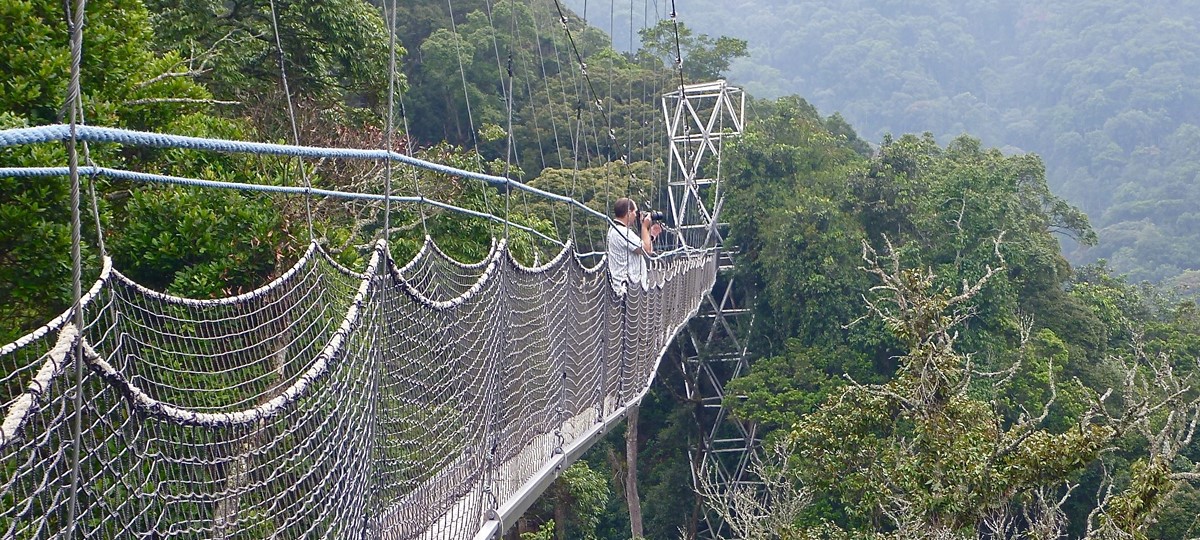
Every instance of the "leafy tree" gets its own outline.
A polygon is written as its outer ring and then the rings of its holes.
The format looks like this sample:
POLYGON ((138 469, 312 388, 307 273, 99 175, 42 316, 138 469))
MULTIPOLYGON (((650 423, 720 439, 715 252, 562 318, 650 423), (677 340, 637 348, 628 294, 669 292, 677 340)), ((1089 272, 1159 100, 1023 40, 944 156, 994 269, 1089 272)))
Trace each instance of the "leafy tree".
POLYGON ((554 531, 552 538, 560 539, 571 538, 596 539, 595 531, 610 494, 607 479, 600 473, 594 470, 584 461, 579 461, 567 468, 559 478, 535 504, 535 514, 543 516, 554 516, 550 519, 541 519, 541 523, 553 523, 554 531))
POLYGON ((823 121, 809 103, 795 97, 754 105, 761 113, 723 159, 727 190, 726 214, 732 226, 730 243, 742 247, 749 280, 759 291, 760 310, 773 315, 762 320, 762 335, 773 337, 775 344, 765 343, 755 349, 769 355, 781 350, 785 339, 796 336, 803 346, 812 346, 844 334, 841 325, 856 317, 855 295, 864 282, 862 276, 853 270, 856 264, 855 247, 862 234, 854 217, 840 209, 846 197, 846 178, 864 162, 843 137, 835 137, 823 129, 823 121))
MULTIPOLYGON (((1200 7, 1194 0, 1130 6, 1116 0, 927 2, 921 3, 754 0, 746 2, 697 1, 680 7, 678 16, 697 32, 720 33, 749 40, 748 57, 729 63, 728 77, 762 98, 800 92, 824 111, 837 111, 873 141, 889 133, 931 132, 942 145, 967 132, 1010 154, 1032 152, 1044 156, 1048 182, 1057 194, 1088 213, 1100 236, 1097 247, 1066 242, 1065 254, 1075 264, 1107 259, 1113 269, 1137 279, 1163 280, 1197 268, 1195 228, 1181 227, 1197 209, 1195 144, 1178 144, 1199 122, 1196 109, 1185 105, 1197 101, 1200 50, 1194 38, 1200 19, 1188 15, 1200 7)), ((674 61, 672 42, 663 58, 674 61)))
MULTIPOLYGON (((1146 355, 1140 338, 1133 340, 1120 407, 1105 404, 1111 390, 1101 393, 1084 389, 1081 402, 1091 403, 1075 422, 1052 426, 1046 422, 1057 399, 1055 362, 1065 358, 1061 344, 1046 330, 1035 338, 1025 333, 1020 345, 1043 376, 1040 414, 1026 410, 1014 421, 1005 420, 996 398, 1021 395, 1003 389, 977 398, 970 389, 976 376, 1013 378, 1015 371, 981 374, 972 369, 970 357, 959 352, 959 326, 976 317, 974 305, 1005 269, 989 266, 979 280, 962 282, 961 288, 941 287, 932 270, 906 266, 889 243, 883 255, 864 242, 865 270, 879 280, 866 302, 870 316, 880 319, 905 347, 896 376, 881 384, 862 384, 854 380, 829 396, 813 413, 802 416, 777 445, 790 449, 771 460, 791 482, 831 505, 810 505, 807 513, 792 513, 792 523, 765 522, 784 529, 783 538, 973 538, 983 535, 1010 538, 1057 538, 1069 527, 1064 507, 1086 468, 1101 460, 1114 461, 1105 451, 1119 440, 1128 449, 1150 441, 1151 445, 1131 461, 1126 482, 1104 474, 1093 511, 1079 519, 1085 538, 1144 538, 1180 488, 1196 478, 1196 466, 1182 454, 1196 428, 1190 416, 1200 409, 1200 400, 1191 384, 1194 370, 1176 356, 1184 351, 1176 347, 1154 359, 1146 355)), ((758 527, 746 537, 758 537, 767 531, 758 527)))
MULTIPOLYGON (((377 107, 384 102, 388 83, 388 47, 387 28, 380 11, 363 0, 314 1, 310 0, 278 0, 273 5, 292 95, 322 105, 343 105, 377 107)), ((147 0, 146 5, 153 15, 151 21, 156 31, 154 45, 159 51, 173 52, 184 59, 176 65, 172 77, 194 78, 203 82, 224 100, 237 100, 245 107, 255 107, 264 96, 281 95, 279 58, 270 2, 261 0, 178 2, 166 0, 147 0)))
MULTIPOLYGON (((619 197, 631 197, 643 207, 648 200, 654 206, 655 193, 650 180, 654 167, 653 163, 640 162, 627 165, 619 163, 608 163, 598 167, 577 170, 545 169, 541 175, 529 182, 530 186, 571 197, 595 211, 608 216, 612 215, 612 206, 619 197)), ((550 216, 555 224, 560 238, 573 238, 583 251, 604 251, 609 223, 595 216, 563 204, 529 200, 527 204, 532 213, 543 216, 550 216)))
POLYGON ((661 20, 655 26, 639 31, 643 49, 661 60, 667 65, 676 65, 678 60, 682 60, 683 77, 690 82, 702 82, 721 78, 728 71, 733 60, 748 56, 748 46, 747 41, 722 35, 714 38, 706 34, 695 34, 693 30, 684 24, 670 20, 661 20))
POLYGON ((872 248, 864 247, 867 270, 879 279, 878 293, 867 301, 871 314, 881 320, 906 347, 896 376, 884 384, 869 385, 852 384, 829 399, 816 412, 801 419, 793 429, 803 484, 833 498, 846 515, 839 527, 878 532, 896 531, 902 537, 943 534, 955 537, 972 537, 983 531, 996 512, 1006 513, 1011 500, 1029 499, 1039 489, 1054 487, 1097 456, 1114 432, 1110 428, 1086 421, 1056 434, 1039 426, 1045 415, 1007 426, 986 402, 971 397, 965 392, 972 375, 965 357, 956 351, 957 333, 954 328, 974 316, 964 303, 978 296, 1002 270, 990 267, 979 279, 956 290, 939 288, 932 271, 903 269, 893 254, 876 255, 872 248))
MULTIPOLYGON (((149 46, 153 37, 148 13, 139 1, 112 0, 89 4, 82 69, 83 117, 89 123, 153 130, 166 128, 178 119, 207 110, 208 91, 190 80, 166 76, 181 60, 175 53, 155 54, 149 46)), ((12 338, 66 308, 70 299, 70 233, 67 183, 61 179, 34 179, 0 178, 0 211, 5 215, 0 230, 0 304, 6 312, 0 338, 12 338)), ((61 120, 69 71, 66 26, 59 3, 32 1, 0 5, 0 21, 13 31, 0 36, 0 67, 9 77, 0 98, 0 125, 7 128, 51 123, 61 120)), ((0 149, 0 165, 23 166, 65 164, 66 156, 56 144, 0 149)), ((93 161, 104 166, 121 166, 137 158, 108 147, 93 145, 90 155, 93 161)), ((85 246, 85 256, 94 258, 87 266, 96 267, 95 252, 85 246)), ((94 239, 96 232, 88 224, 87 236, 94 239)))
MULTIPOLYGON (((995 525, 993 511, 1015 512, 1034 502, 1063 517, 1052 526, 1083 536, 1092 510, 1109 502, 1080 499, 1079 492, 1097 493, 1106 476, 1090 469, 1107 446, 1120 439, 1122 452, 1103 456, 1109 470, 1127 474, 1140 457, 1138 440, 1152 439, 1152 429, 1134 435, 1119 415, 1099 412, 1094 399, 1129 376, 1130 324, 1151 328, 1160 316, 1144 307, 1145 298, 1098 268, 1072 274, 1052 234, 1059 231, 1087 243, 1095 237, 1084 214, 1049 192, 1040 158, 984 149, 977 140, 962 137, 942 148, 930 135, 887 139, 868 161, 853 153, 852 139, 835 137, 812 107, 796 99, 754 105, 762 114, 726 160, 729 187, 726 215, 734 215, 732 237, 745 251, 743 270, 759 289, 758 350, 763 357, 744 379, 730 383, 728 403, 739 417, 776 429, 767 439, 794 444, 795 481, 814 492, 813 502, 798 522, 810 535, 895 533, 901 527, 965 534, 995 525), (869 253, 886 250, 920 268, 927 293, 957 290, 961 283, 987 283, 972 295, 971 308, 951 333, 954 353, 942 365, 927 354, 919 368, 909 364, 919 343, 897 332, 898 321, 883 316, 859 317, 855 304, 899 284, 871 286, 849 269, 862 263, 851 246, 865 242, 869 253), (987 472, 986 457, 1023 436, 1031 438, 1025 458, 1057 470, 1023 477, 1027 466, 1008 462, 1006 471, 987 472), (905 414, 910 389, 935 392, 937 384, 950 385, 937 417, 905 414), (862 448, 870 458, 823 461, 819 458, 862 448), (939 383, 919 382, 927 369, 942 373, 939 383), (823 426, 797 439, 791 426, 823 426), (861 477, 840 475, 861 466, 861 477), (904 470, 905 478, 887 476, 891 470, 904 470)), ((1120 527, 1147 529, 1147 517, 1173 507, 1158 499, 1131 511, 1137 516, 1120 527)), ((1191 347, 1184 338, 1158 349, 1176 355, 1191 347)), ((917 307, 905 300, 885 311, 890 317, 917 307)), ((1126 402, 1156 402, 1162 395, 1124 395, 1126 402)), ((1185 356, 1172 356, 1172 366, 1183 366, 1185 356)), ((935 328, 945 321, 934 317, 927 322, 935 328)), ((924 283, 911 275, 907 286, 924 283)))
MULTIPOLYGON (((40 324, 51 314, 62 311, 70 304, 71 294, 70 248, 69 199, 69 186, 66 182, 35 179, 2 178, 0 182, 0 306, 3 315, 0 319, 0 341, 7 343, 40 324)), ((64 157, 60 148, 43 145, 24 151, 20 161, 14 160, 14 150, 0 150, 0 161, 11 164, 44 160, 61 161, 64 157)), ((7 113, 0 113, 0 127, 25 127, 24 122, 7 113)))

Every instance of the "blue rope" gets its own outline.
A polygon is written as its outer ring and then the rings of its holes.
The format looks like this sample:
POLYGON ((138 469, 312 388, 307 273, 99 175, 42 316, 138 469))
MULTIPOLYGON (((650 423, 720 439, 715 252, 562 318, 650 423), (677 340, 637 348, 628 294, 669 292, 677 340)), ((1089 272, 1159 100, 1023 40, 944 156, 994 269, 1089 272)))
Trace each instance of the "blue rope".
MULTIPOLYGON (((469 171, 427 161, 386 150, 376 150, 318 147, 237 141, 163 134, 114 128, 80 125, 78 129, 77 138, 82 141, 125 144, 148 147, 165 148, 178 148, 220 152, 274 155, 308 158, 332 158, 390 160, 436 172, 522 190, 552 200, 571 204, 608 222, 608 217, 572 198, 539 189, 504 177, 469 171)), ((70 137, 69 126, 60 124, 25 128, 0 130, 0 147, 23 145, 65 140, 70 137)))
MULTIPOLYGON (((353 199, 384 200, 384 195, 343 192, 313 188, 253 184, 195 179, 98 167, 80 167, 80 175, 100 175, 112 178, 142 182, 162 183, 186 186, 231 189, 247 191, 272 192, 303 195, 309 193, 333 197, 353 199)), ((47 177, 66 176, 68 169, 64 167, 14 167, 12 168, 0 168, 0 177, 47 177)), ((417 197, 392 197, 400 202, 421 202, 417 197)))
MULTIPOLYGON (((318 195, 346 199, 373 200, 386 200, 384 195, 300 187, 253 184, 195 179, 99 167, 85 167, 78 168, 80 175, 99 175, 117 179, 141 182, 160 183, 185 186, 241 190, 246 191, 318 195)), ((508 220, 488 213, 468 209, 424 197, 391 196, 392 202, 426 204, 460 213, 503 223, 508 220)), ((38 178, 45 177, 68 176, 70 172, 68 167, 0 167, 0 177, 38 178)), ((512 226, 560 246, 565 244, 530 227, 511 222, 512 226)))

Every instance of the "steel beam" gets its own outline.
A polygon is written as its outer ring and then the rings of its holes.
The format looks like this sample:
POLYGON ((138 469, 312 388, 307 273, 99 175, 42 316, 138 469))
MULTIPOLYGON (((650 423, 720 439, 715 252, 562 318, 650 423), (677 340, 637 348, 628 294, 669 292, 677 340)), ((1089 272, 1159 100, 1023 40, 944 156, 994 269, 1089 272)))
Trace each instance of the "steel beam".
MULTIPOLYGON (((725 138, 739 136, 744 128, 744 93, 723 80, 680 87, 662 97, 663 118, 667 125, 670 164, 667 181, 678 246, 718 246, 721 275, 702 305, 700 313, 689 324, 688 332, 677 339, 685 377, 687 398, 697 403, 696 416, 702 437, 689 454, 693 477, 693 486, 701 496, 723 498, 733 489, 756 484, 750 472, 751 465, 757 461, 760 442, 756 426, 731 417, 725 407, 724 384, 749 370, 745 335, 753 325, 752 302, 743 297, 730 270, 734 268, 737 250, 721 245, 728 225, 719 221, 723 198, 721 188, 721 155, 725 138)), ((732 533, 718 515, 705 506, 697 536, 703 539, 727 538, 732 533)))

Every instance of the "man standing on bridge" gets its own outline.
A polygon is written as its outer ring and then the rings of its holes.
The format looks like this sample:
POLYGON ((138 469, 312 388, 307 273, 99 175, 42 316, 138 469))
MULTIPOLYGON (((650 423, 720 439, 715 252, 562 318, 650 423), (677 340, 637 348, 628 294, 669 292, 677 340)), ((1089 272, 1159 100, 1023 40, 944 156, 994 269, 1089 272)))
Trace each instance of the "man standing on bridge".
POLYGON ((653 241, 662 230, 661 225, 652 222, 651 214, 639 212, 635 202, 629 198, 619 198, 613 206, 614 225, 609 228, 607 236, 607 258, 608 268, 615 287, 619 289, 627 282, 645 285, 647 281, 646 257, 653 254, 653 241), (638 222, 640 217, 640 235, 633 230, 634 224, 638 222))

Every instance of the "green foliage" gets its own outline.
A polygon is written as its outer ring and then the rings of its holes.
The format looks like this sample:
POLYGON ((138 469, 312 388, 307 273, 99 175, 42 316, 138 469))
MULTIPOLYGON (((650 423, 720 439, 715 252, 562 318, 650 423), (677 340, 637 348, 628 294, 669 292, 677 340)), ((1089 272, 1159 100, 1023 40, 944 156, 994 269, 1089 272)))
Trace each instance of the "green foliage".
POLYGON ((109 244, 115 260, 121 262, 120 268, 131 278, 149 287, 195 298, 233 295, 249 291, 263 284, 264 277, 272 274, 283 255, 276 252, 277 246, 283 243, 281 225, 270 198, 262 195, 245 195, 231 191, 212 191, 173 187, 140 189, 134 192, 124 209, 124 224, 109 244))
MULTIPOLYGON (((752 125, 723 157, 731 245, 742 247, 738 280, 759 290, 753 350, 763 353, 751 373, 727 388, 735 415, 804 444, 794 457, 802 484, 820 495, 797 524, 794 538, 907 538, 887 512, 951 536, 976 537, 981 516, 1002 506, 1027 504, 1036 490, 1078 480, 1080 492, 1097 493, 1104 484, 1094 462, 1106 445, 1120 448, 1102 458, 1117 480, 1099 528, 1115 536, 1182 538, 1194 527, 1195 492, 1170 475, 1195 468, 1195 446, 1167 460, 1152 457, 1147 436, 1094 423, 1080 425, 1096 392, 1122 386, 1131 358, 1162 358, 1189 377, 1200 352, 1200 315, 1194 305, 1111 276, 1129 270, 1138 278, 1173 276, 1181 291, 1195 284, 1200 121, 1186 105, 1194 100, 1194 20, 1168 14, 1195 6, 1118 6, 1111 1, 1054 2, 875 4, 791 3, 764 15, 757 2, 739 3, 740 17, 721 17, 721 31, 751 28, 782 59, 805 64, 797 83, 816 103, 845 111, 825 118, 798 96, 751 103, 752 125), (864 242, 880 252, 890 243, 907 264, 897 271, 919 304, 891 305, 862 267, 864 242), (1053 234, 1090 246, 1098 238, 1084 213, 1050 191, 1047 177, 1100 224, 1100 245, 1084 256, 1112 260, 1071 273, 1053 234), (966 318, 947 324, 955 290, 985 277, 966 318), (873 133, 928 129, 933 135, 885 137, 874 153, 847 118, 873 133), (862 319, 864 297, 897 316, 862 319), (968 127, 987 141, 1010 143, 1002 152, 960 134, 968 127), (953 347, 928 337, 954 327, 953 347), (1042 423, 1027 423, 1053 398, 1042 423)), ((405 109, 413 137, 419 158, 527 181, 606 213, 619 195, 665 209, 659 183, 665 151, 658 98, 677 84, 674 26, 668 20, 642 32, 642 49, 624 52, 572 13, 566 23, 587 67, 589 86, 550 0, 524 4, 467 0, 453 5, 410 1, 398 7, 397 32, 407 47, 405 109), (512 91, 512 127, 503 94, 512 91)), ((289 139, 269 6, 264 0, 192 2, 106 0, 89 4, 84 65, 84 114, 91 123, 236 139, 289 139)), ((102 219, 116 266, 148 286, 204 298, 246 291, 282 271, 307 239, 300 199, 98 181, 102 219)), ((385 140, 380 114, 387 81, 387 32, 379 10, 359 0, 276 2, 291 88, 306 143, 368 147, 385 140)), ((67 184, 61 180, 0 180, 0 343, 64 310, 69 296, 67 184)), ((359 268, 372 239, 387 235, 397 261, 409 260, 429 233, 452 257, 472 263, 487 255, 491 238, 509 235, 512 253, 526 265, 545 260, 556 248, 526 233, 448 211, 395 206, 385 234, 380 207, 316 203, 314 230, 344 264, 359 268)), ((60 4, 39 0, 15 0, 0 5, 0 58, 0 127, 45 124, 61 117, 69 59, 60 4)), ((658 387, 643 404, 642 479, 648 537, 665 539, 690 528, 697 510, 687 466, 697 406, 658 387)), ((399 169, 395 188, 510 218, 553 237, 578 240, 583 251, 602 250, 606 223, 553 204, 447 175, 399 169)), ((628 527, 601 458, 571 466, 531 514, 543 525, 527 537, 623 537, 628 527)), ((148 150, 92 145, 95 162, 181 176, 275 184, 300 183, 295 163, 179 150, 148 150)), ((697 81, 752 72, 751 89, 786 66, 749 66, 743 59, 762 45, 679 26, 685 79, 697 81)), ((381 171, 338 163, 308 164, 307 175, 316 185, 383 192, 381 171)), ((0 150, 1 165, 62 165, 66 154, 58 144, 0 150)), ((1072 535, 1081 536, 1093 501, 1069 508, 1072 535)), ((667 371, 668 389, 682 395, 681 373, 667 371)), ((215 380, 172 380, 178 387, 201 388, 215 380)), ((112 503, 140 484, 110 487, 112 503)), ((452 419, 457 412, 431 407, 426 414, 452 419)), ((97 268, 96 250, 85 245, 86 265, 97 268)), ((1161 412, 1146 421, 1155 428, 1169 423, 1161 412)))
MULTIPOLYGON (((372 107, 385 102, 388 79, 388 47, 387 28, 380 11, 364 0, 280 0, 275 3, 279 38, 287 61, 288 83, 292 93, 322 105, 356 103, 372 107)), ((281 74, 270 5, 266 0, 174 2, 163 0, 147 0, 156 34, 155 49, 172 52, 187 60, 174 66, 174 72, 185 72, 203 82, 220 98, 241 101, 244 108, 252 108, 265 96, 277 92, 281 74)), ((276 117, 283 108, 269 110, 276 117)))
MULTIPOLYGON (((695 494, 681 486, 691 487, 692 481, 689 454, 692 444, 699 436, 693 410, 687 405, 681 406, 678 400, 683 384, 681 370, 664 360, 656 382, 640 406, 639 419, 639 436, 638 475, 644 521, 645 538, 674 538, 693 527, 697 501, 695 494)), ((620 525, 609 537, 625 538, 630 530, 627 517, 627 505, 620 499, 616 513, 623 519, 620 525)))
POLYGON ((812 412, 832 393, 836 393, 844 383, 840 376, 847 374, 866 381, 872 379, 871 366, 856 358, 856 352, 847 349, 827 350, 815 347, 803 347, 798 339, 788 339, 784 354, 757 360, 750 374, 729 382, 726 387, 726 404, 740 418, 753 421, 768 430, 788 429, 804 416, 812 412))
POLYGON ((1056 486, 1091 463, 1110 442, 1115 430, 1098 424, 1084 424, 1051 431, 1025 419, 1006 429, 1002 418, 987 401, 972 398, 962 391, 971 378, 969 363, 954 349, 958 325, 969 317, 961 304, 977 294, 991 274, 958 290, 939 288, 932 275, 918 272, 880 268, 872 256, 867 267, 882 279, 869 305, 872 311, 908 348, 895 377, 880 385, 851 384, 826 400, 815 412, 798 420, 790 434, 799 449, 794 458, 801 483, 832 499, 845 515, 837 526, 869 533, 893 530, 972 537, 994 509, 1031 496, 1036 490, 1056 486))
MULTIPOLYGON (((501 71, 498 51, 510 51, 514 54, 512 78, 519 81, 541 80, 534 70, 540 67, 534 50, 518 37, 500 29, 507 29, 513 24, 528 31, 534 24, 534 14, 529 6, 509 3, 498 3, 486 11, 484 6, 478 5, 466 12, 465 20, 459 19, 452 30, 448 12, 432 22, 439 27, 429 34, 409 41, 411 47, 420 51, 419 60, 408 70, 413 87, 408 96, 412 118, 412 134, 420 141, 445 140, 455 144, 478 147, 489 158, 503 155, 504 143, 499 140, 476 140, 475 126, 507 126, 507 112, 504 100, 495 98, 507 90, 507 74, 501 71)), ((521 85, 512 85, 514 108, 528 100, 529 89, 521 85)))
POLYGON ((989 381, 982 381, 987 388, 978 389, 980 395, 988 397, 992 400, 998 413, 1009 423, 1018 421, 1022 414, 1039 410, 1045 403, 1054 402, 1045 426, 1054 431, 1063 431, 1080 418, 1088 406, 1087 397, 1076 384, 1064 383, 1066 366, 1070 365, 1070 354, 1066 344, 1049 329, 1042 329, 1033 336, 1017 354, 1015 369, 1011 378, 994 385, 989 381))
POLYGON ((730 68, 731 61, 748 56, 748 44, 745 40, 724 36, 714 38, 706 34, 695 34, 692 29, 680 22, 672 20, 660 20, 655 26, 638 31, 644 49, 663 61, 664 65, 676 65, 678 54, 682 54, 683 77, 690 82, 704 82, 721 78, 730 68))
MULTIPOLYGON (((164 129, 182 115, 203 109, 204 105, 163 101, 168 98, 207 99, 208 91, 185 78, 159 77, 180 59, 173 54, 157 55, 148 49, 153 35, 149 25, 149 14, 139 1, 114 0, 89 3, 83 57, 84 118, 90 123, 146 129, 164 129)), ((0 340, 5 342, 65 309, 70 300, 70 234, 69 183, 63 178, 15 179, 0 179, 0 305, 6 315, 0 318, 0 340)), ((0 126, 8 128, 57 122, 61 119, 69 74, 67 37, 60 3, 45 1, 21 1, 0 5, 0 21, 11 30, 0 37, 0 70, 7 74, 0 96, 0 126)), ((0 149, 0 166, 65 165, 66 156, 60 144, 0 149)), ((121 167, 131 156, 94 144, 90 154, 97 164, 121 167)), ((99 264, 94 250, 87 245, 83 246, 88 275, 94 275, 99 264)), ((91 221, 85 218, 84 243, 97 236, 91 221)), ((97 182, 102 196, 108 184, 97 182)), ((101 212, 107 210, 103 198, 101 212)))
POLYGON ((64 75, 69 65, 69 50, 65 45, 65 32, 48 23, 61 16, 60 7, 57 3, 29 0, 6 2, 0 6, 0 23, 8 30, 0 38, 0 72, 6 73, 0 97, 0 110, 7 115, 18 111, 20 116, 44 121, 54 118, 65 96, 66 82, 64 75))
POLYGON ((1148 537, 1165 539, 1194 537, 1200 525, 1200 520, 1196 517, 1200 515, 1200 490, 1189 484, 1183 484, 1174 495, 1173 503, 1166 507, 1156 518, 1156 522, 1151 527, 1148 533, 1148 537))
MULTIPOLYGON (((797 444, 792 466, 800 485, 815 491, 815 500, 797 521, 800 537, 910 537, 914 530, 974 538, 982 521, 998 508, 1018 508, 1069 482, 1082 482, 1079 492, 1098 493, 1100 476, 1084 472, 1102 456, 1110 470, 1127 471, 1147 449, 1145 436, 1120 431, 1121 422, 1096 421, 1095 396, 1124 385, 1132 351, 1164 358, 1182 378, 1192 373, 1199 327, 1192 302, 1179 303, 1150 289, 1130 286, 1102 265, 1072 273, 1052 235, 1061 232, 1086 243, 1096 239, 1083 213, 1049 191, 1042 162, 1036 155, 1008 155, 965 136, 941 147, 930 134, 886 139, 868 160, 855 150, 857 137, 832 133, 841 122, 823 119, 804 100, 786 98, 753 106, 759 115, 725 160, 733 241, 745 251, 740 270, 759 290, 756 349, 762 357, 747 376, 729 384, 727 402, 740 417, 783 432, 797 444), (856 267, 878 268, 875 252, 892 253, 906 264, 871 273, 896 279, 873 284, 856 267), (962 302, 958 292, 977 282, 969 308, 950 309, 962 302), (1111 444, 1122 447, 1120 457, 1103 453, 1111 444), (864 297, 873 317, 860 317, 864 297)), ((1172 511, 1172 498, 1147 499, 1134 482, 1118 493, 1145 504, 1131 506, 1129 520, 1144 532, 1153 515, 1172 511)), ((1097 500, 1072 504, 1064 522, 1078 536, 1097 500)), ((1150 394, 1116 398, 1120 403, 1151 399, 1150 394)))
MULTIPOLYGON (((847 138, 834 136, 823 129, 823 121, 809 104, 798 98, 784 98, 774 103, 757 103, 753 109, 760 111, 746 134, 736 141, 724 159, 727 187, 726 215, 733 226, 731 243, 741 247, 749 263, 745 268, 760 294, 760 308, 773 314, 762 321, 767 325, 764 335, 785 337, 796 336, 808 346, 843 334, 841 325, 855 318, 859 309, 856 294, 865 284, 864 276, 856 271, 858 242, 862 234, 854 216, 841 208, 846 196, 846 177, 862 164, 862 159, 847 143, 847 138)), ((780 339, 773 348, 761 349, 764 353, 774 353, 782 343, 780 339)))
POLYGON ((1075 263, 1107 259, 1114 270, 1137 279, 1159 280, 1199 269, 1195 217, 1200 214, 1198 139, 1200 110, 1188 105, 1200 101, 1200 46, 1194 38, 1200 30, 1200 5, 1194 0, 1132 5, 1118 0, 868 2, 759 0, 734 2, 706 0, 682 5, 678 14, 693 28, 750 40, 747 58, 730 63, 730 78, 762 98, 800 92, 824 111, 838 111, 872 141, 890 134, 930 132, 944 144, 967 132, 1010 153, 1036 152, 1045 158, 1049 182, 1058 194, 1084 210, 1096 225, 1100 243, 1093 248, 1068 242, 1067 254, 1075 263))
POLYGON ((521 533, 520 536, 520 540, 554 540, 554 536, 555 524, 554 520, 548 520, 541 525, 536 531, 521 533))
MULTIPOLYGON (((607 163, 598 167, 576 170, 546 168, 537 178, 530 181, 529 185, 540 189, 569 196, 582 203, 591 209, 608 216, 612 216, 612 206, 619 197, 630 197, 642 208, 649 202, 651 207, 662 208, 654 195, 662 195, 656 192, 650 180, 656 164, 645 162, 637 162, 627 165, 616 163, 607 163)), ((534 215, 549 216, 556 226, 558 238, 573 238, 582 252, 606 250, 605 240, 609 225, 607 221, 560 203, 530 200, 528 204, 529 211, 534 215)))
POLYGON ((1138 460, 1130 467, 1131 478, 1129 487, 1123 492, 1115 496, 1107 506, 1105 513, 1100 516, 1098 530, 1093 537, 1104 540, 1112 538, 1130 538, 1134 540, 1149 540, 1142 523, 1149 517, 1153 515, 1158 505, 1175 487, 1171 477, 1171 468, 1169 464, 1158 460, 1138 460))
MULTIPOLYGON (((46 318, 66 309, 71 299, 70 238, 68 184, 60 180, 0 178, 0 311, 0 322, 0 342, 8 343, 24 332, 44 323, 46 318)), ((41 160, 56 161, 64 159, 61 146, 40 145, 32 148, 0 150, 0 162, 7 164, 34 163, 41 160)), ((26 123, 8 113, 0 113, 0 128, 24 127, 26 123)))
MULTIPOLYGON (((477 262, 487 257, 491 250, 493 238, 508 238, 510 251, 517 260, 529 266, 557 253, 560 248, 542 238, 513 227, 506 228, 502 223, 435 207, 394 207, 391 223, 392 227, 390 238, 393 258, 398 261, 408 261, 418 252, 427 234, 437 242, 440 249, 460 262, 477 262)), ((550 238, 558 238, 553 222, 537 203, 515 188, 506 195, 502 190, 478 181, 425 170, 408 171, 396 178, 396 183, 414 187, 422 195, 438 201, 449 202, 466 209, 508 218, 510 222, 531 228, 550 238)), ((509 168, 503 160, 484 161, 478 153, 442 143, 419 151, 417 157, 456 168, 500 176, 509 168)), ((382 210, 367 220, 361 234, 378 234, 382 228, 382 210)), ((520 169, 511 169, 510 173, 517 177, 521 174, 520 169)))
POLYGON ((579 538, 587 540, 597 539, 596 530, 611 494, 607 478, 599 472, 594 470, 584 461, 579 461, 564 470, 556 481, 538 500, 531 512, 539 516, 555 516, 551 518, 547 517, 537 520, 543 523, 537 534, 546 534, 547 522, 568 534, 548 537, 579 538))
MULTIPOLYGON (((543 169, 593 168, 609 162, 658 161, 667 155, 665 133, 661 125, 660 96, 678 84, 673 57, 664 64, 665 41, 656 45, 647 42, 643 50, 618 52, 609 38, 567 11, 564 28, 555 2, 540 0, 527 5, 472 1, 454 4, 454 26, 449 11, 433 5, 401 6, 399 27, 402 39, 416 54, 405 70, 413 86, 405 96, 412 135, 421 142, 442 140, 478 150, 486 159, 509 158, 508 138, 499 138, 498 128, 479 133, 478 126, 495 126, 508 131, 508 104, 505 97, 512 99, 512 158, 527 172, 526 181, 543 169), (421 20, 404 20, 406 14, 421 20)), ((727 69, 732 59, 745 55, 746 43, 726 37, 694 36, 684 27, 694 78, 707 79, 727 69)), ((661 27, 656 35, 666 39, 661 27)))

